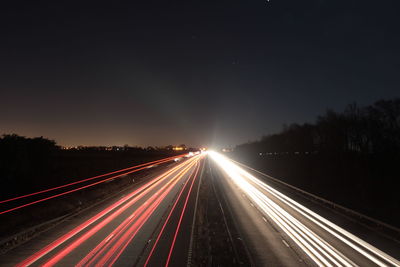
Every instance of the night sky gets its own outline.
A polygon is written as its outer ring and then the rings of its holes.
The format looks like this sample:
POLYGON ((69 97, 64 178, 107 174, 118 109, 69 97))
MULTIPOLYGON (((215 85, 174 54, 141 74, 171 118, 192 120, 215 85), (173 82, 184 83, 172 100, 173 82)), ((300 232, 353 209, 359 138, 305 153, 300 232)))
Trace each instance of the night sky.
POLYGON ((0 133, 15 133, 26 136, 43 136, 55 139, 60 145, 163 145, 184 143, 188 145, 234 145, 279 131, 284 123, 311 122, 328 108, 340 111, 349 103, 355 101, 362 105, 370 104, 379 99, 399 97, 400 74, 400 1, 269 0, 213 1, 95 1, 91 4, 69 1, 40 1, 8 1, 0 6, 0 133))

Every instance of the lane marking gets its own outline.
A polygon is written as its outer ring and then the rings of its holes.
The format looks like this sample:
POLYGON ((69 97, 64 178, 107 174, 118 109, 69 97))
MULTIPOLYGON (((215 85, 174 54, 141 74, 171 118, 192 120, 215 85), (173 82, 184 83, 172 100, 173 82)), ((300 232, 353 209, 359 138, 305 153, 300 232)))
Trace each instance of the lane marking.
POLYGON ((205 167, 204 169, 205 164, 206 163, 204 163, 201 171, 197 189, 195 205, 194 209, 193 218, 191 229, 191 234, 188 252, 187 267, 190 267, 191 265, 192 257, 193 243, 194 239, 194 235, 196 219, 197 212, 198 202, 199 197, 200 189, 201 184, 204 173, 205 167))
POLYGON ((165 262, 165 267, 168 267, 170 262, 171 257, 173 252, 175 243, 179 232, 182 220, 185 213, 188 201, 191 194, 194 183, 195 182, 197 177, 198 177, 198 173, 200 166, 201 165, 198 165, 192 181, 190 185, 188 194, 186 196, 185 202, 180 216, 179 220, 174 236, 170 249, 167 259, 166 264, 165 262))
POLYGON ((170 175, 175 172, 190 161, 186 161, 186 163, 183 163, 167 171, 153 179, 136 189, 125 197, 116 202, 88 220, 78 226, 66 234, 59 238, 54 241, 39 251, 22 261, 16 266, 28 266, 44 256, 83 230, 97 221, 101 218, 105 216, 118 207, 125 206, 127 205, 123 203, 127 203, 132 198, 136 199, 147 191, 159 184, 164 180, 170 175))
POLYGON ((284 240, 282 238, 282 241, 286 246, 287 247, 289 248, 290 247, 288 243, 284 240))

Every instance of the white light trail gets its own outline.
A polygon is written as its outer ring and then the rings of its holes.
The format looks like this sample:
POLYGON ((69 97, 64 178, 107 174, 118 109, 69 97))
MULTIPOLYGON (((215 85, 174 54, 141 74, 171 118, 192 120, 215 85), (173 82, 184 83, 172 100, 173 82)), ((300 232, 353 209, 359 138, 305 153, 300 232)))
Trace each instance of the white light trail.
POLYGON ((317 214, 258 179, 240 167, 231 160, 216 152, 210 151, 208 153, 217 164, 248 197, 257 207, 260 211, 271 219, 275 223, 319 266, 357 266, 354 262, 340 252, 320 236, 318 235, 284 209, 285 206, 295 211, 310 222, 325 231, 362 255, 374 263, 379 266, 400 266, 400 262, 392 257, 317 214), (268 193, 281 202, 280 205, 264 193, 268 193))

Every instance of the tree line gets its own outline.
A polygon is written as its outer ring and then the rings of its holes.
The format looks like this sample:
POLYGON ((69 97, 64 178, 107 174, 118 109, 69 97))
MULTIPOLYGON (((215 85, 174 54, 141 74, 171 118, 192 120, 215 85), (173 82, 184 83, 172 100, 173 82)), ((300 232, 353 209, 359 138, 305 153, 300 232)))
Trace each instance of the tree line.
POLYGON ((367 106, 361 107, 354 103, 348 105, 343 112, 336 112, 332 110, 328 110, 325 114, 318 117, 315 123, 293 124, 288 126, 284 126, 281 132, 262 137, 259 141, 251 142, 237 146, 235 150, 246 152, 306 152, 329 153, 353 153, 363 155, 398 156, 400 152, 400 99, 392 100, 380 100, 371 105, 367 106))
POLYGON ((0 136, 0 199, 17 195, 74 181, 78 179, 84 178, 127 167, 137 164, 183 153, 182 151, 177 152, 166 148, 152 148, 132 147, 127 145, 122 147, 79 147, 72 149, 66 149, 58 145, 55 141, 42 137, 29 138, 15 134, 8 134, 0 136))
POLYGON ((337 203, 356 210, 360 212, 400 227, 400 217, 396 215, 400 207, 400 196, 398 192, 398 180, 400 176, 400 98, 392 100, 380 100, 371 105, 361 107, 354 103, 349 105, 341 113, 330 110, 316 119, 314 123, 296 124, 283 127, 281 132, 265 136, 260 140, 240 145, 236 147, 232 155, 239 160, 288 183, 337 203))

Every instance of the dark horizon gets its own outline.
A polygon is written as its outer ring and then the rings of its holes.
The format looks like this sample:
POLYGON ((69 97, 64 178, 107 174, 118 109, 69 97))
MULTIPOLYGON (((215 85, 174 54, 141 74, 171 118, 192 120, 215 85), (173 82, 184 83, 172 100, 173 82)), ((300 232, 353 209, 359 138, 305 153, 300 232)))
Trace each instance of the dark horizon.
POLYGON ((324 113, 319 114, 311 120, 304 122, 292 122, 287 124, 283 123, 280 129, 273 132, 268 133, 253 139, 231 145, 225 145, 213 144, 209 147, 202 145, 194 146, 180 142, 159 145, 149 144, 142 145, 126 143, 122 144, 80 144, 66 145, 59 143, 56 139, 49 136, 29 136, 21 135, 15 132, 9 133, 0 133, 0 138, 4 136, 11 135, 15 135, 19 137, 28 138, 42 138, 53 141, 60 147, 68 147, 72 148, 83 147, 114 147, 112 146, 121 147, 125 146, 142 148, 151 147, 156 147, 161 148, 169 146, 179 146, 184 145, 187 147, 196 148, 194 147, 200 148, 217 149, 217 150, 225 148, 233 148, 258 142, 264 140, 269 136, 278 135, 284 134, 287 130, 293 127, 312 127, 317 124, 318 120, 322 119, 326 116, 333 112, 339 116, 346 116, 347 109, 353 107, 357 107, 363 115, 368 109, 375 108, 377 103, 385 103, 385 105, 392 102, 397 103, 400 98, 396 98, 392 99, 381 99, 369 105, 360 106, 355 102, 350 103, 342 110, 335 110, 327 108, 324 113))
POLYGON ((145 4, 98 2, 94 5, 68 2, 33 2, 5 3, 0 12, 3 41, 0 45, 0 69, 3 75, 0 82, 1 98, 0 111, 2 115, 0 133, 15 133, 25 136, 46 136, 65 146, 86 145, 160 145, 185 143, 190 146, 234 146, 280 130, 283 124, 312 122, 329 107, 341 112, 348 103, 355 101, 361 106, 371 104, 377 100, 399 98, 400 37, 397 33, 400 20, 397 15, 400 5, 397 1, 347 1, 343 3, 323 1, 270 1, 237 1, 204 1, 196 3, 175 4, 152 1, 145 4))

